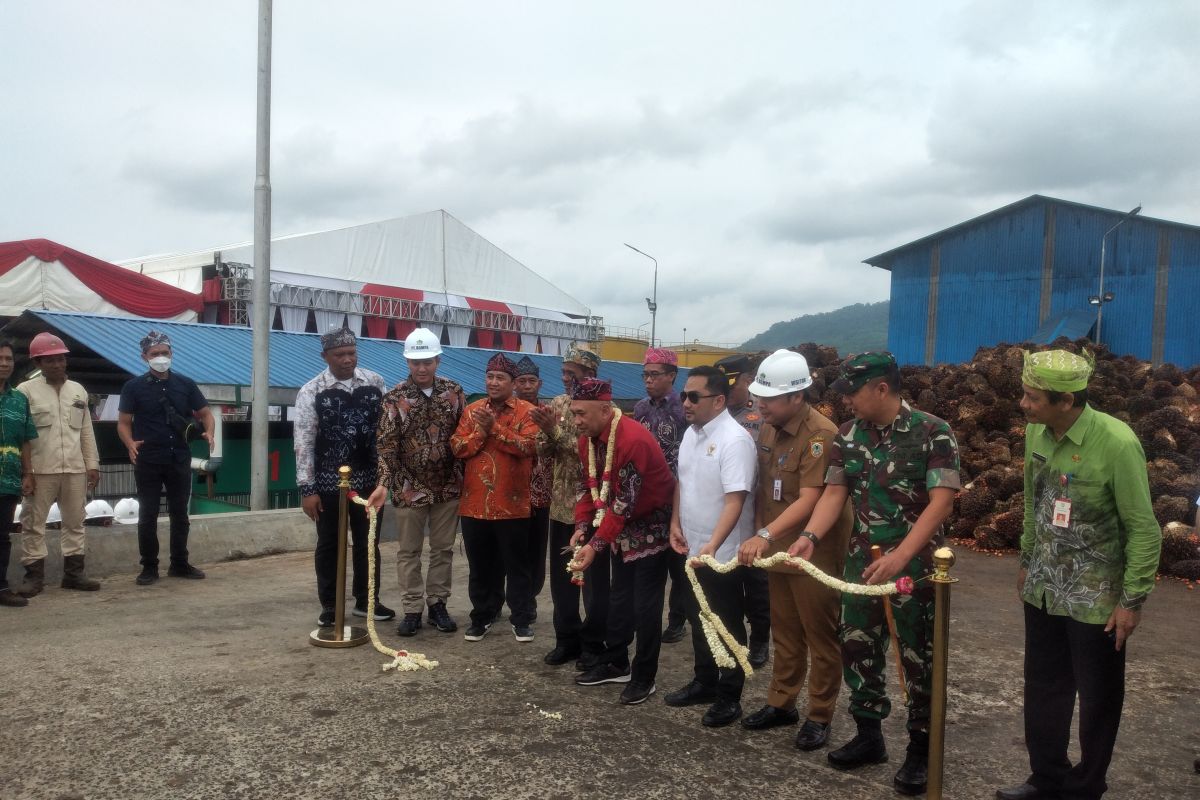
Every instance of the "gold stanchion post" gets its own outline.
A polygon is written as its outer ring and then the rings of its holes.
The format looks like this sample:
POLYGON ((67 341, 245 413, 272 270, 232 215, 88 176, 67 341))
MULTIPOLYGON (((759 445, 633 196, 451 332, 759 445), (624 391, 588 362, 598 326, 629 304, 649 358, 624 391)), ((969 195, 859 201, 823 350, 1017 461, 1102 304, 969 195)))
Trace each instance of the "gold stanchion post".
POLYGON ((335 620, 333 629, 316 629, 310 633, 310 643, 315 646, 331 648, 344 648, 358 646, 366 643, 370 636, 364 628, 345 626, 345 577, 348 530, 349 498, 351 468, 342 465, 339 470, 338 550, 336 580, 335 620))
POLYGON ((949 615, 951 586, 959 580, 948 575, 956 559, 951 548, 943 547, 934 552, 933 558, 935 570, 931 580, 934 584, 935 596, 933 643, 932 685, 927 786, 927 799, 932 800, 941 800, 943 793, 949 633, 949 615))

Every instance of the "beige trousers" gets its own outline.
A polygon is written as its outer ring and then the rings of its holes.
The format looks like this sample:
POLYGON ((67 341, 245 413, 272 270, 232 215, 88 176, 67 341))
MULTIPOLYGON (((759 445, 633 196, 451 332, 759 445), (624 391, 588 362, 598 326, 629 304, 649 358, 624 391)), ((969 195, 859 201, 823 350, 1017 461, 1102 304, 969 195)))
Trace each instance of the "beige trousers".
POLYGON ((768 705, 789 710, 794 707, 807 677, 808 701, 805 716, 815 722, 826 723, 832 721, 836 701, 842 682, 842 662, 838 626, 840 614, 840 595, 806 575, 792 576, 768 571, 770 598, 771 631, 775 649, 772 675, 767 697, 768 705))
POLYGON ((33 496, 23 498, 21 521, 22 564, 26 565, 46 558, 48 553, 45 542, 46 519, 52 503, 57 502, 62 516, 61 529, 61 550, 63 556, 83 555, 85 551, 84 521, 86 498, 86 473, 49 473, 45 474, 35 474, 36 488, 33 496))
POLYGON ((397 529, 397 572, 403 613, 421 613, 427 603, 447 602, 451 592, 451 573, 454 543, 458 524, 458 498, 446 502, 418 508, 394 507, 397 529), (427 528, 429 543, 429 561, 427 575, 423 583, 421 556, 427 528))

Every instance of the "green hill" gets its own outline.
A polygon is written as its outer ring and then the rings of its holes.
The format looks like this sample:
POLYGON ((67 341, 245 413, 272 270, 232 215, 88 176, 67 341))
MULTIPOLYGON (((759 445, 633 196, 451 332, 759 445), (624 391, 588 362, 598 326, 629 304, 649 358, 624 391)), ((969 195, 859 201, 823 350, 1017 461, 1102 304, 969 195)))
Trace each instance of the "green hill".
POLYGON ((740 349, 746 350, 772 350, 809 342, 834 347, 843 355, 871 350, 886 350, 889 309, 889 300, 876 303, 851 305, 829 312, 804 315, 788 321, 775 323, 766 330, 745 342, 740 349))

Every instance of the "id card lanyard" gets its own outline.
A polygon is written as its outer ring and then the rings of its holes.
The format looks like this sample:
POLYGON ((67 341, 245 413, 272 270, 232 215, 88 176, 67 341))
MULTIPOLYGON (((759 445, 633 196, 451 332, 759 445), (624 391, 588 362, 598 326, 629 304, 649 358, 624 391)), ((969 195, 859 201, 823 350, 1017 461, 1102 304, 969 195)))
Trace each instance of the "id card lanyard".
POLYGON ((1061 494, 1059 498, 1054 501, 1052 525, 1061 528, 1068 528, 1070 524, 1071 510, 1071 500, 1069 496, 1069 486, 1072 475, 1063 473, 1060 477, 1061 494))

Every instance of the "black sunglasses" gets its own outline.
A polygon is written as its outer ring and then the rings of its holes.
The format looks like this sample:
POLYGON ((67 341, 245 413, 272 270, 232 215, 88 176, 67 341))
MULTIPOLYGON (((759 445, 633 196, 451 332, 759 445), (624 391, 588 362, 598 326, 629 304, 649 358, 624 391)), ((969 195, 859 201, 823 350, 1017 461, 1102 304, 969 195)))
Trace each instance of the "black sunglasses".
POLYGON ((716 394, 701 394, 697 391, 681 391, 679 395, 681 402, 689 402, 694 405, 699 403, 700 399, 710 398, 720 396, 716 394))

